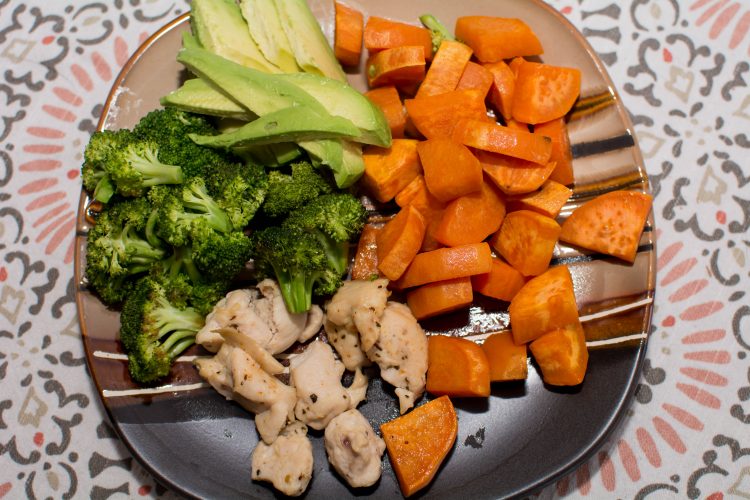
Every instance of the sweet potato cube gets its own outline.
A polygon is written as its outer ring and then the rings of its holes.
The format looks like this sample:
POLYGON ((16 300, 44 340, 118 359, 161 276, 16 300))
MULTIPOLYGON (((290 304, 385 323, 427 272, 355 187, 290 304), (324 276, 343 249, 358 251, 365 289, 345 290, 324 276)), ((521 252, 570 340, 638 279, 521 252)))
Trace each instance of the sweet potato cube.
POLYGON ((534 126, 534 133, 549 137, 552 139, 552 149, 550 160, 557 163, 549 178, 564 185, 568 185, 573 184, 574 178, 572 152, 566 123, 564 118, 559 118, 551 121, 538 124, 534 126))
POLYGON ((370 224, 366 224, 361 232, 351 273, 354 280, 365 280, 370 279, 374 276, 382 276, 378 269, 377 248, 376 237, 383 228, 370 224))
POLYGON ((572 190, 561 184, 551 180, 547 180, 538 191, 510 198, 509 197, 507 207, 509 212, 519 210, 531 210, 551 218, 556 218, 560 211, 572 194, 572 190))
POLYGON ((439 282, 429 283, 410 291, 407 295, 407 303, 414 316, 419 320, 461 309, 470 306, 473 300, 473 293, 470 277, 463 277, 439 282))
POLYGON ((408 288, 434 282, 486 273, 490 271, 492 259, 490 248, 486 242, 440 249, 421 253, 415 256, 410 266, 397 282, 393 283, 396 288, 401 289, 408 288))
POLYGON ((469 340, 445 335, 433 335, 428 338, 428 367, 426 389, 429 393, 437 395, 446 395, 458 397, 486 397, 490 395, 489 365, 485 353, 479 345, 469 340))
POLYGON ((457 19, 455 27, 455 36, 469 45, 474 51, 475 55, 480 62, 493 62, 518 56, 540 55, 544 52, 541 43, 529 26, 520 19, 483 16, 464 16, 457 19))
POLYGON ((420 249, 425 231, 425 220, 419 211, 410 204, 400 211, 394 218, 390 220, 376 236, 378 268, 389 280, 396 280, 402 275, 420 249))
POLYGON ((397 89, 393 86, 386 86, 373 89, 363 94, 367 97, 377 106, 381 109, 388 123, 393 138, 403 138, 405 129, 406 119, 406 112, 397 89))
POLYGON ((493 74, 493 83, 490 90, 489 101, 493 107, 506 121, 512 119, 512 113, 513 99, 515 88, 515 75, 508 65, 503 61, 499 61, 494 63, 488 63, 483 66, 493 74))
POLYGON ((490 380, 494 382, 500 381, 523 380, 527 378, 528 370, 528 362, 527 347, 525 344, 519 345, 515 344, 511 332, 498 332, 487 337, 482 345, 482 347, 488 360, 490 371, 490 380))
POLYGON ((505 301, 511 301, 517 292, 523 287, 526 282, 526 278, 517 270, 502 260, 497 258, 493 258, 491 269, 489 273, 472 276, 472 284, 474 291, 486 296, 505 301))
POLYGON ((403 495, 407 497, 428 485, 434 477, 442 462, 455 443, 458 426, 457 417, 453 405, 447 396, 442 396, 414 409, 408 413, 381 425, 380 429, 387 448, 388 455, 398 480, 403 495))
POLYGON ((544 334, 532 342, 529 347, 542 372, 542 377, 545 383, 556 386, 574 386, 582 383, 585 376, 588 360, 588 352, 584 332, 579 321, 556 328, 544 334))
POLYGON ((505 203, 502 195, 492 183, 481 183, 481 191, 458 197, 447 205, 435 232, 435 236, 439 242, 447 246, 456 246, 480 242, 499 229, 505 216, 505 203))
POLYGON ((553 219, 528 210, 512 212, 506 216, 500 229, 492 238, 490 243, 500 254, 504 259, 525 276, 535 276, 541 274, 548 268, 561 230, 559 225, 553 219))
POLYGON ((335 10, 335 28, 334 51, 335 56, 343 66, 358 66, 362 49, 363 35, 363 14, 359 11, 351 7, 337 1, 334 2, 335 10))
POLYGON ((406 99, 404 103, 411 122, 421 134, 428 138, 451 137, 455 126, 460 118, 474 118, 486 116, 486 109, 483 95, 478 90, 457 90, 442 94, 422 97, 418 99, 406 99))
POLYGON ((599 196, 577 208, 563 224, 560 239, 566 242, 620 258, 629 262, 634 262, 642 231, 652 205, 652 197, 645 193, 630 191, 614 191, 599 196))
POLYGON ((364 45, 372 54, 383 50, 405 46, 420 46, 422 49, 423 57, 428 60, 432 59, 432 38, 429 30, 420 26, 416 26, 375 16, 369 16, 364 28, 363 39, 364 45))
POLYGON ((493 74, 483 66, 477 63, 469 61, 467 64, 455 90, 476 90, 481 94, 483 98, 486 97, 491 87, 494 80, 493 74))
POLYGON ((566 266, 558 266, 551 269, 527 282, 513 298, 508 309, 513 336, 515 344, 521 344, 529 342, 554 329, 578 322, 578 311, 570 272, 566 266))
POLYGON ((482 166, 484 173, 505 193, 510 195, 527 193, 535 191, 546 181, 555 168, 555 162, 540 164, 504 155, 480 150, 476 150, 475 153, 482 166))
POLYGON ((445 204, 436 199, 429 191, 424 180, 423 176, 419 175, 396 196, 396 203, 401 207, 411 204, 422 213, 425 220, 426 226, 425 236, 420 251, 425 252, 435 250, 441 246, 435 236, 437 228, 441 220, 445 204))
POLYGON ((451 137, 458 142, 480 150, 501 154, 540 164, 545 164, 549 161, 552 146, 550 138, 526 131, 514 129, 490 122, 485 119, 473 117, 475 118, 462 118, 455 123, 451 137))
POLYGON ((422 171, 417 151, 417 141, 412 139, 393 139, 391 148, 383 148, 372 146, 366 148, 363 155, 365 170, 362 180, 365 189, 376 199, 381 202, 387 202, 391 200, 422 171))
POLYGON ((419 143, 417 147, 424 173, 424 178, 430 193, 442 202, 447 202, 464 195, 481 191, 483 182, 482 165, 467 147, 448 138, 434 138, 419 143))
POLYGON ((398 87, 413 84, 421 81, 425 74, 425 61, 423 48, 419 46, 402 46, 384 50, 373 55, 368 60, 366 66, 366 73, 369 86, 373 87, 393 85, 398 87))

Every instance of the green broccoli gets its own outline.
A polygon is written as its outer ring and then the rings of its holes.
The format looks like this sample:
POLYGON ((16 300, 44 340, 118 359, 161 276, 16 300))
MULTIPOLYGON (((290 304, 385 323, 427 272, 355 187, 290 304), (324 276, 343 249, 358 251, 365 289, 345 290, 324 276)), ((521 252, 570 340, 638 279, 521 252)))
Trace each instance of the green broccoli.
POLYGON ((162 282, 148 276, 140 281, 135 289, 125 302, 121 315, 121 323, 120 338, 128 354, 129 370, 132 378, 139 383, 153 382, 167 375, 175 358, 194 343, 196 334, 204 324, 204 316, 191 307, 187 307, 184 282, 162 282))
POLYGON ((324 194, 290 213, 282 226, 298 228, 311 233, 317 238, 324 249, 331 266, 341 275, 346 272, 349 262, 349 241, 359 234, 366 221, 366 210, 357 198, 347 193, 324 194))
POLYGON ((425 14, 418 17, 424 26, 430 30, 432 39, 433 53, 437 52, 443 40, 455 40, 455 37, 451 33, 434 15, 429 14, 425 14))
POLYGON ((118 193, 124 196, 131 197, 142 196, 150 186, 165 184, 179 184, 183 182, 183 173, 181 167, 161 162, 158 157, 159 147, 156 142, 150 141, 135 140, 119 148, 111 150, 106 159, 106 169, 115 185, 118 193))
POLYGON ((203 116, 178 110, 173 108, 166 108, 150 112, 140 120, 133 130, 134 134, 140 139, 156 142, 159 146, 159 158, 166 163, 180 166, 186 178, 197 176, 203 176, 214 170, 238 159, 230 153, 196 145, 187 134, 216 135, 218 130, 203 116))
POLYGON ((192 257, 195 264, 202 272, 210 275, 212 279, 225 280, 230 280, 242 270, 251 255, 251 244, 249 239, 243 232, 238 230, 225 233, 217 231, 210 226, 204 219, 193 223, 190 234, 192 245, 192 257))
POLYGON ((166 253, 164 248, 149 241, 144 234, 152 208, 144 198, 137 198, 106 206, 88 235, 86 276, 89 282, 107 305, 121 301, 130 289, 130 278, 148 271, 155 264, 161 261, 166 253))
POLYGON ((83 187, 92 194, 94 199, 104 203, 108 202, 116 190, 106 167, 106 159, 110 152, 132 141, 132 133, 126 129, 115 131, 104 130, 95 132, 91 137, 84 151, 84 160, 81 170, 83 187))
POLYGON ((324 284, 330 279, 331 269, 324 251, 317 238, 312 234, 297 228, 272 226, 255 232, 251 235, 252 253, 256 275, 260 278, 268 277, 275 278, 279 284, 287 309, 292 313, 306 312, 311 306, 313 289, 320 280, 324 284))
POLYGON ((268 188, 268 178, 263 167, 254 163, 248 162, 246 163, 226 163, 220 168, 216 168, 205 176, 207 190, 213 196, 220 208, 226 212, 234 228, 239 229, 247 226, 265 199, 268 188))
POLYGON ((333 190, 331 184, 318 173, 309 162, 300 162, 291 164, 291 173, 288 174, 278 170, 271 171, 269 175, 268 190, 262 209, 265 214, 271 217, 277 217, 285 215, 291 211, 306 204, 322 194, 329 193, 333 190))

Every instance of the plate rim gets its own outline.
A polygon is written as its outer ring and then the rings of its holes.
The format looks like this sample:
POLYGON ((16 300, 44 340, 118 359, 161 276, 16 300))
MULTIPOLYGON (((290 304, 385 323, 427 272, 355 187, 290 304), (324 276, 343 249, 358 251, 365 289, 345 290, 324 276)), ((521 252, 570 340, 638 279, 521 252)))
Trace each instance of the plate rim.
MULTIPOLYGON (((644 307, 643 323, 646 335, 637 345, 628 348, 637 349, 632 372, 625 391, 596 438, 579 450, 576 457, 559 466, 543 476, 509 494, 514 497, 538 492, 579 467, 593 456, 622 425, 627 409, 633 400, 646 356, 653 319, 654 302, 656 295, 656 267, 657 245, 656 238, 651 238, 652 249, 649 255, 647 289, 644 293, 653 300, 644 307)), ((169 479, 149 461, 144 460, 131 441, 126 438, 119 422, 113 418, 113 410, 104 400, 103 389, 93 367, 93 351, 88 348, 88 331, 83 312, 83 296, 86 291, 84 270, 82 266, 82 243, 87 237, 86 225, 90 223, 87 217, 86 209, 89 204, 89 198, 82 186, 78 205, 74 253, 74 278, 77 284, 75 295, 78 320, 89 373, 96 387, 99 403, 103 406, 110 424, 133 457, 161 484, 178 494, 188 498, 199 498, 169 479)), ((652 194, 651 187, 643 157, 631 119, 603 62, 584 36, 562 13, 542 0, 525 0, 548 12, 574 37, 590 58, 612 97, 619 118, 633 140, 632 151, 634 162, 641 179, 643 193, 652 194)), ((102 107, 102 111, 95 130, 102 131, 122 83, 139 60, 160 38, 189 20, 190 14, 189 9, 160 27, 140 44, 120 70, 112 83, 102 107)), ((652 208, 647 220, 654 229, 655 212, 652 208)))

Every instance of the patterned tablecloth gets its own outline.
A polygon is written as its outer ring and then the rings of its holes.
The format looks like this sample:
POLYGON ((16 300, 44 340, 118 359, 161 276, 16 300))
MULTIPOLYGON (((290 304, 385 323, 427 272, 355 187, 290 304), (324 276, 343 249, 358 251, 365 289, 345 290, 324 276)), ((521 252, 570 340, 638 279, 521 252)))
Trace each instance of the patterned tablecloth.
MULTIPOLYGON (((742 0, 559 0, 551 2, 583 32, 605 63, 633 119, 652 184, 659 250, 656 305, 645 367, 634 400, 621 427, 598 453, 572 474, 542 492, 541 497, 629 497, 750 498, 750 301, 748 295, 750 200, 750 4, 742 0)), ((189 7, 181 0, 129 0, 95 1, 0 0, 0 311, 0 498, 37 498, 170 496, 129 454, 110 428, 87 372, 74 300, 73 255, 75 216, 80 188, 81 152, 94 127, 112 81, 137 45, 157 28, 189 7)))

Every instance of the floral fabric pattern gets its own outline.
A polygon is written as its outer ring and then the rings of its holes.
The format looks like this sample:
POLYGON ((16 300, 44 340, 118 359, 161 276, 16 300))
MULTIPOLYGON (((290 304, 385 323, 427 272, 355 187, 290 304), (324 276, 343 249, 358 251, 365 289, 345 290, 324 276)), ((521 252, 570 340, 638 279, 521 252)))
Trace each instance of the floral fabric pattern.
MULTIPOLYGON (((657 294, 646 363, 633 401, 624 420, 601 449, 578 470, 538 493, 542 497, 641 498, 652 494, 694 498, 750 497, 750 303, 748 292, 750 261, 750 6, 745 2, 722 0, 628 0, 624 2, 593 0, 554 0, 550 2, 584 34, 604 62, 632 118, 654 193, 658 256, 657 294)), ((134 459, 112 431, 87 371, 76 311, 73 266, 75 221, 79 194, 82 151, 96 124, 109 88, 129 56, 148 35, 190 7, 184 0, 133 0, 54 2, 40 0, 0 1, 0 287, 0 498, 171 497, 134 459)))

